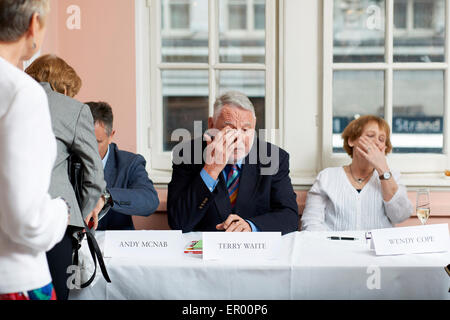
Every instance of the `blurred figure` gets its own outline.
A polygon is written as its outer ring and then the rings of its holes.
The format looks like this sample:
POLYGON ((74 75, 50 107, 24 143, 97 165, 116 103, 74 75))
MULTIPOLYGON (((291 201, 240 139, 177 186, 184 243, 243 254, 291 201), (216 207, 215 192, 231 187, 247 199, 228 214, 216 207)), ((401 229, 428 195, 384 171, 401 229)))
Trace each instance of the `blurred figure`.
POLYGON ((113 128, 113 114, 111 106, 105 102, 87 102, 91 110, 94 119, 95 127, 95 133, 97 140, 99 153, 103 163, 105 180, 106 180, 108 189, 114 202, 114 208, 109 211, 107 215, 99 223, 98 230, 135 230, 131 216, 148 216, 157 210, 159 203, 158 195, 150 179, 146 170, 146 160, 140 155, 125 151, 119 150, 116 144, 112 142, 115 132, 113 128))
POLYGON ((50 251, 47 254, 49 264, 58 299, 64 300, 68 299, 69 289, 66 282, 69 276, 67 269, 72 263, 72 248, 78 244, 75 237, 77 231, 84 229, 83 218, 88 225, 92 217, 95 230, 98 224, 98 215, 101 209, 105 212, 110 203, 105 206, 106 199, 110 199, 103 176, 102 162, 98 154, 92 116, 89 107, 72 98, 77 94, 81 87, 81 80, 73 68, 62 59, 53 55, 46 55, 36 59, 25 71, 43 86, 48 98, 53 130, 57 138, 58 154, 53 169, 49 193, 53 196, 62 196, 68 201, 73 211, 64 239, 50 251), (82 204, 80 209, 72 186, 69 179, 68 159, 71 154, 77 154, 82 161, 83 169, 82 204))
POLYGON ((68 223, 68 204, 62 199, 52 200, 48 192, 52 169, 56 156, 56 142, 52 130, 47 98, 43 89, 34 80, 17 68, 23 61, 31 58, 40 48, 45 32, 45 21, 49 11, 49 0, 0 0, 0 191, 0 300, 54 300, 56 297, 46 259, 45 252, 49 250, 62 239, 68 223))
POLYGON ((367 115, 354 120, 347 126, 342 135, 345 150, 352 159, 352 163, 348 166, 333 168, 328 168, 320 172, 314 184, 308 193, 305 207, 302 217, 302 230, 315 231, 324 231, 328 230, 337 231, 378 229, 391 227, 408 219, 413 211, 413 207, 408 198, 405 186, 399 184, 400 174, 396 172, 391 172, 387 163, 386 155, 393 149, 390 139, 390 127, 384 119, 375 116, 367 115))

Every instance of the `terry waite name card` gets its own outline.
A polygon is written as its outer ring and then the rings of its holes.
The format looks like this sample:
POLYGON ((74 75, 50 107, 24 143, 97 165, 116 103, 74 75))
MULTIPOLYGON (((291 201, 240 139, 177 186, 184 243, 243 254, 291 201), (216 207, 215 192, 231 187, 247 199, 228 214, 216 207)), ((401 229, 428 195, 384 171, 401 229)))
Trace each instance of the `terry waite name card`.
POLYGON ((256 260, 265 260, 276 259, 281 248, 281 233, 279 232, 232 233, 220 232, 203 232, 203 260, 256 260))
POLYGON ((448 224, 437 224, 435 225, 426 225, 422 226, 406 227, 372 230, 372 241, 371 245, 372 249, 375 249, 376 255, 394 255, 403 254, 424 253, 445 252, 450 249, 450 242, 448 224))
POLYGON ((184 245, 181 231, 156 231, 106 231, 105 236, 105 241, 104 256, 116 258, 118 257, 141 258, 176 258, 182 255, 184 245))

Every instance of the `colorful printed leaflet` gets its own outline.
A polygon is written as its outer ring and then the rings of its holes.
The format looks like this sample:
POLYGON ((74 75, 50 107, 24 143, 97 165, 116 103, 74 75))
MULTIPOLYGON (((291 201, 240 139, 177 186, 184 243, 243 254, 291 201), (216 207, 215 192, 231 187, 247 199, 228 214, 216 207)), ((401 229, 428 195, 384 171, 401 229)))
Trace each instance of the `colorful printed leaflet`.
POLYGON ((184 251, 184 253, 189 254, 202 254, 202 240, 198 240, 200 241, 193 241, 189 243, 186 247, 184 251))

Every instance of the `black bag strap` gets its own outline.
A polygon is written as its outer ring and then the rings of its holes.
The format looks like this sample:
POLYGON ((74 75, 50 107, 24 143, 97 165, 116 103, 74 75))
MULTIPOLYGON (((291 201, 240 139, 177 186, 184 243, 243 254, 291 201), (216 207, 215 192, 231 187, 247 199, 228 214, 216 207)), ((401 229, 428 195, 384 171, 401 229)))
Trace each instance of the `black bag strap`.
MULTIPOLYGON (((85 232, 87 239, 88 244, 94 264, 94 270, 93 274, 87 282, 83 284, 81 284, 81 288, 85 288, 89 286, 95 278, 97 269, 97 259, 99 264, 102 274, 105 280, 109 283, 111 282, 109 275, 106 268, 102 254, 97 242, 94 234, 92 230, 85 226, 86 231, 85 232)), ((78 259, 78 252, 77 254, 77 261, 78 259)))
MULTIPOLYGON (((87 282, 81 285, 81 288, 85 288, 89 286, 95 278, 97 269, 97 259, 103 276, 108 283, 111 283, 101 251, 99 247, 93 231, 86 224, 83 219, 83 223, 85 227, 85 232, 77 234, 78 242, 76 245, 74 254, 73 263, 74 265, 78 265, 79 259, 78 251, 81 246, 81 242, 85 233, 86 235, 88 244, 91 255, 94 262, 94 270, 93 274, 87 282)), ((70 181, 74 189, 75 195, 80 208, 82 207, 82 197, 81 193, 83 176, 82 175, 82 165, 81 160, 76 154, 71 154, 68 159, 69 175, 70 181)))

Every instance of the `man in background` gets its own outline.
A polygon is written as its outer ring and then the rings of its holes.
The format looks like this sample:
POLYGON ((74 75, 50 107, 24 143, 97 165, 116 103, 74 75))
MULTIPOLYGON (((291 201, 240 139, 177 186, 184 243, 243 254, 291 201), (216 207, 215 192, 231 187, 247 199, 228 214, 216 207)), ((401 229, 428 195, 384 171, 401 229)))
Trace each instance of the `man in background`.
POLYGON ((87 104, 90 108, 94 119, 95 133, 97 139, 100 156, 102 159, 104 171, 104 178, 107 184, 107 188, 114 202, 114 205, 103 219, 99 221, 98 230, 135 230, 132 218, 133 215, 140 216, 148 216, 157 210, 159 203, 158 195, 151 181, 145 168, 146 162, 143 156, 125 151, 119 150, 116 144, 112 143, 115 133, 113 126, 113 114, 112 109, 108 103, 104 102, 88 102, 87 104))

